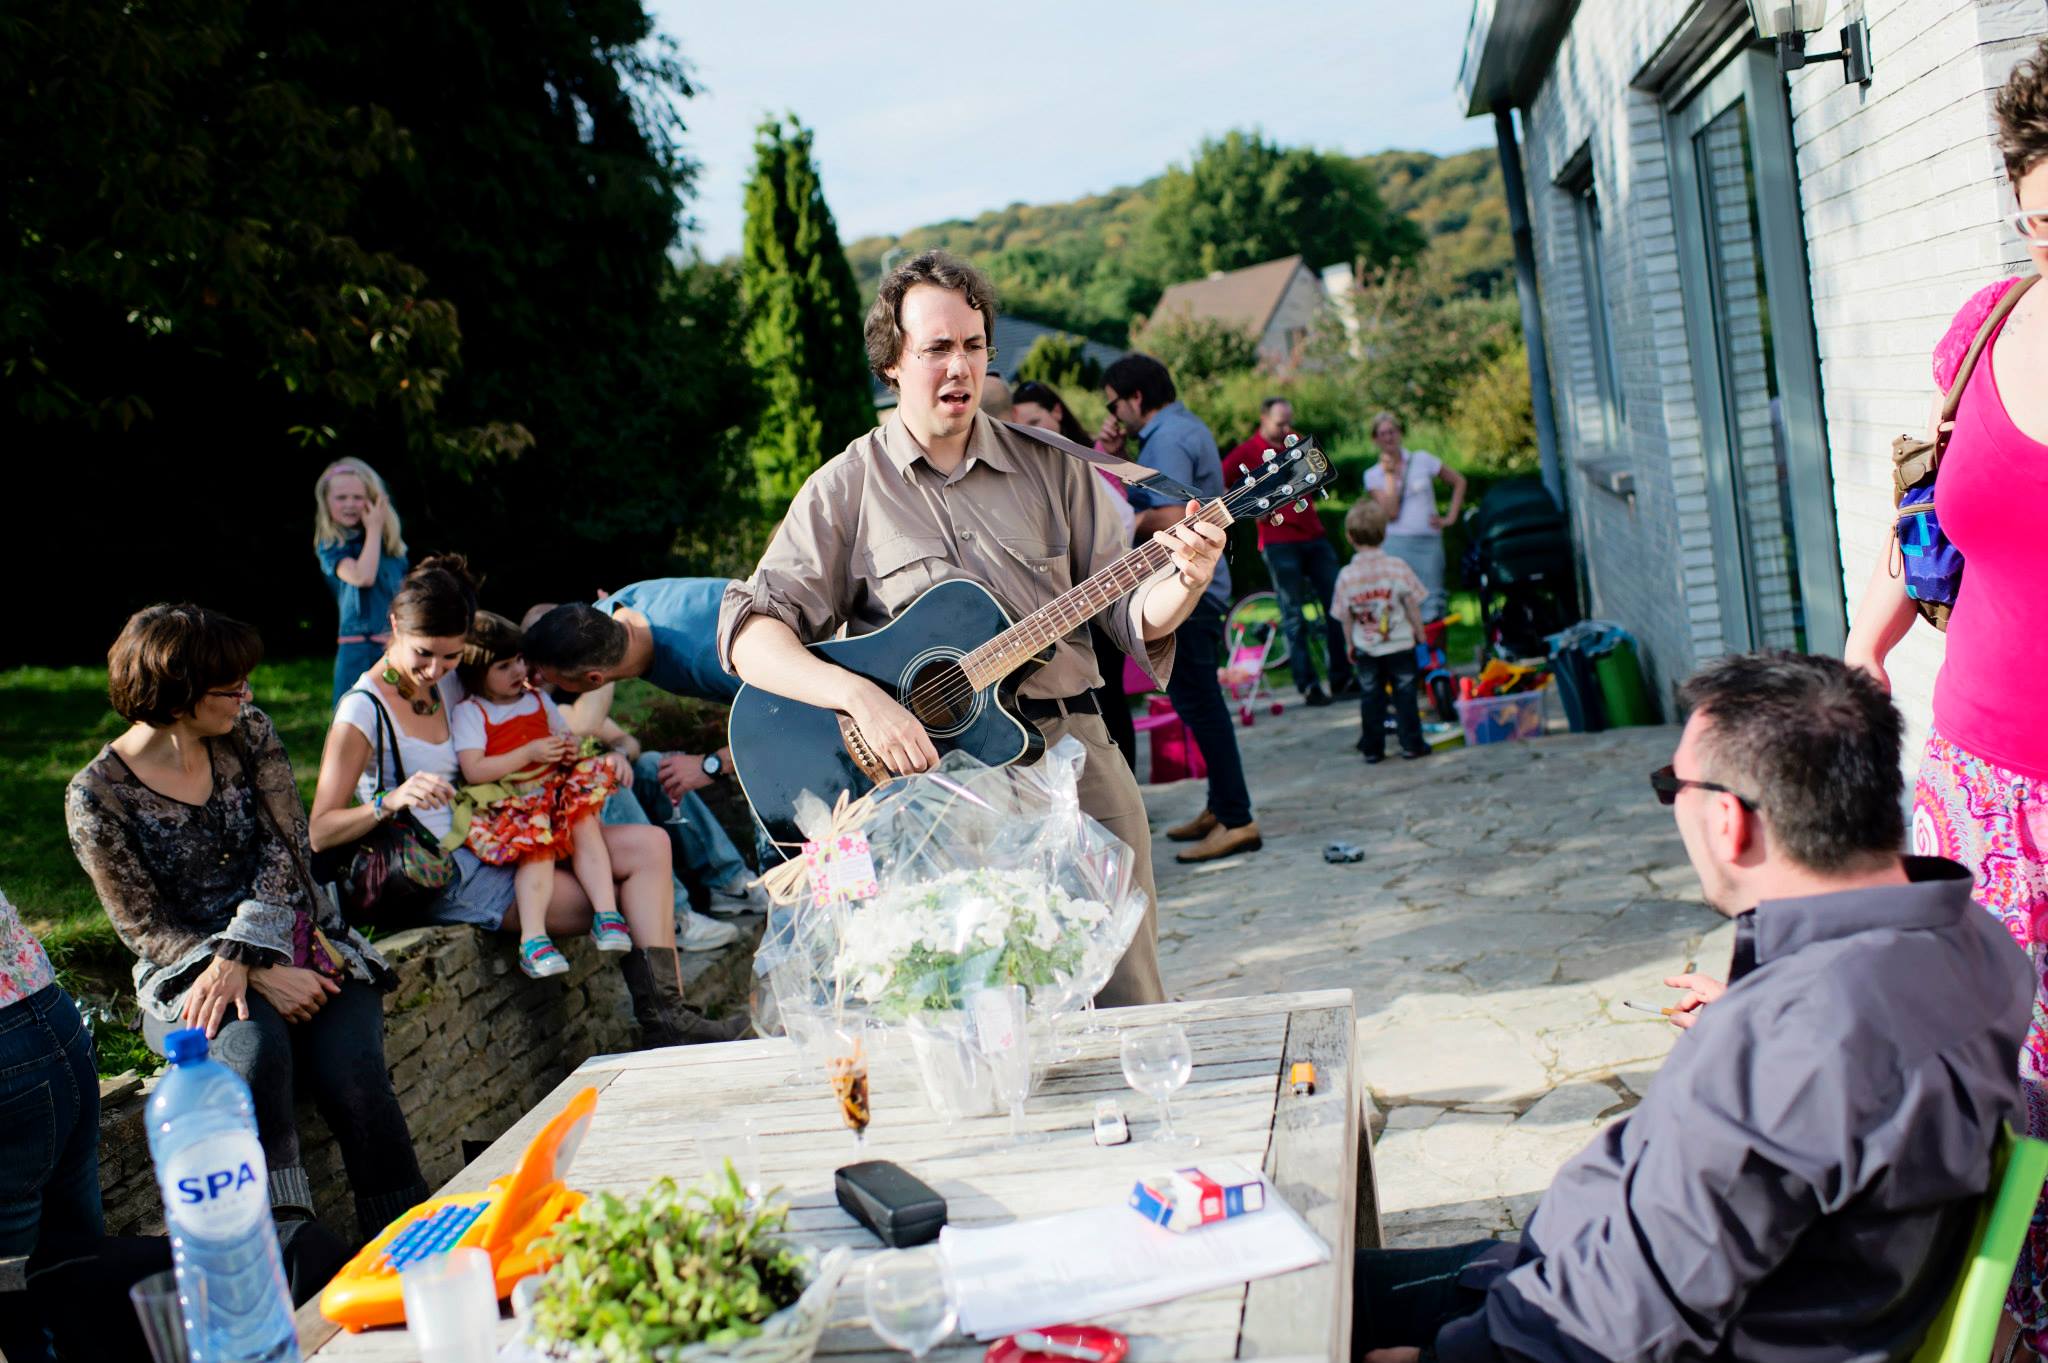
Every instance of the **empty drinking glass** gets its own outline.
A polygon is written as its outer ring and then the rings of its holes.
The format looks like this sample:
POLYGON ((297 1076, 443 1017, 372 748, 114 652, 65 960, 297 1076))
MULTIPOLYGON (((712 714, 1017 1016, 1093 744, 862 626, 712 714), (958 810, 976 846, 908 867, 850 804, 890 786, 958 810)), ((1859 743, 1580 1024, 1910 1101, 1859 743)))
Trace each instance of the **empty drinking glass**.
POLYGON ((707 1169, 720 1174, 729 1161, 750 1203, 759 1203, 764 1192, 761 1165, 761 1143, 759 1125, 753 1118, 744 1116, 713 1115, 700 1121, 697 1138, 700 1154, 707 1169))
POLYGON ((1013 1144, 1033 1144, 1043 1136, 1027 1136, 1021 1126, 1032 1077, 1031 1052, 1027 993, 1022 986, 1010 985, 981 990, 968 998, 978 1046, 991 1068, 996 1096, 1007 1105, 1010 1113, 1010 1134, 1013 1144))
POLYGON ((465 1246, 417 1260, 400 1274, 407 1329, 423 1363, 493 1363, 498 1351, 495 1337, 499 1318, 498 1299, 490 1253, 482 1249, 465 1246))
POLYGON ((927 1248, 884 1251, 869 1260, 864 1291, 865 1306, 872 1330, 886 1343, 919 1359, 952 1333, 957 1319, 957 1302, 938 1250, 927 1248))
POLYGON ((1135 1090, 1158 1101, 1161 1127, 1148 1145, 1170 1149, 1192 1149, 1199 1145, 1199 1137, 1177 1133, 1172 1125, 1169 1097, 1187 1083, 1192 1073, 1192 1053, 1185 1029, 1177 1023, 1134 1028, 1124 1032, 1121 1041, 1121 1063, 1127 1081, 1135 1090))
POLYGON ((188 1326, 203 1318, 206 1310, 205 1283, 201 1275, 193 1274, 189 1291, 181 1292, 174 1271, 167 1269, 144 1278, 129 1289, 129 1296, 139 1319, 154 1363, 186 1363, 189 1357, 188 1326))

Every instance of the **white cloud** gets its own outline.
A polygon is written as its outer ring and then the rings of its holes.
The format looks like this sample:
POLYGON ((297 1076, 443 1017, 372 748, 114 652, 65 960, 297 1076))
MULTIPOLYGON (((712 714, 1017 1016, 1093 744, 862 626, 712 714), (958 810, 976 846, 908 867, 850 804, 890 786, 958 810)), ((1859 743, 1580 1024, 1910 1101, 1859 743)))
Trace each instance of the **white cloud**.
POLYGON ((698 195, 690 206, 704 253, 715 257, 738 251, 754 129, 764 117, 791 110, 811 129, 829 204, 846 240, 1025 202, 1052 202, 1143 180, 1189 155, 1204 137, 1254 125, 1278 142, 1360 153, 1392 148, 1451 152, 1489 144, 1490 128, 1465 120, 1452 95, 1467 16, 1460 0, 1281 1, 1253 7, 1217 0, 1178 4, 1056 0, 1027 7, 937 7, 924 14, 816 0, 710 5, 651 0, 658 28, 676 40, 705 90, 683 106, 688 151, 703 165, 698 195))

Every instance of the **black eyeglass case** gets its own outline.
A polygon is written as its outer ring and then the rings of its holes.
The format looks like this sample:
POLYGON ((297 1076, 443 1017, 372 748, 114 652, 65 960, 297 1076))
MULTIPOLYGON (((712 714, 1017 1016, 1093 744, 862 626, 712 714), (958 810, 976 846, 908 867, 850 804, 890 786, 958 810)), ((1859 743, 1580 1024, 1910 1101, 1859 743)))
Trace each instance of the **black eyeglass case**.
POLYGON ((893 1162, 877 1160, 847 1165, 835 1171, 835 1193, 840 1206, 888 1246, 901 1249, 935 1241, 948 1218, 945 1198, 893 1162))

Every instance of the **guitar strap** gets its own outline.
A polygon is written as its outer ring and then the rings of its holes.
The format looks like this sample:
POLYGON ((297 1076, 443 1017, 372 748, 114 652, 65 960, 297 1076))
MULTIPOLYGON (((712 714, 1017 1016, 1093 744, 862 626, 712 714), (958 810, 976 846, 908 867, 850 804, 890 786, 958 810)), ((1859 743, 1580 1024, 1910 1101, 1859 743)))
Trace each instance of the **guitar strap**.
POLYGON ((1183 501, 1191 500, 1206 503, 1215 499, 1187 487, 1158 470, 1084 446, 1056 433, 1002 418, 998 423, 1015 433, 1103 469, 1126 484, 1144 486, 1153 491, 1174 496, 1183 501))

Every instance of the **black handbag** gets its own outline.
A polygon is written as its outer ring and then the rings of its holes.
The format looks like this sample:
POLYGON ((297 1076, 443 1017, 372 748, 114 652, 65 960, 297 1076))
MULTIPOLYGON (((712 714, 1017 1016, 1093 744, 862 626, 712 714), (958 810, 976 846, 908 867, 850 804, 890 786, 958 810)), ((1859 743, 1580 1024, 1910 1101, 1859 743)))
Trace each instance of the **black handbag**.
MULTIPOLYGON (((456 877, 455 861, 440 848, 439 840, 410 809, 401 809, 356 842, 314 853, 313 872, 317 880, 334 884, 336 898, 345 920, 358 927, 392 928, 414 920, 419 909, 456 877)), ((406 779, 395 725, 381 700, 368 688, 355 688, 370 699, 378 718, 373 782, 383 782, 387 734, 395 779, 387 789, 401 785, 406 779)))

